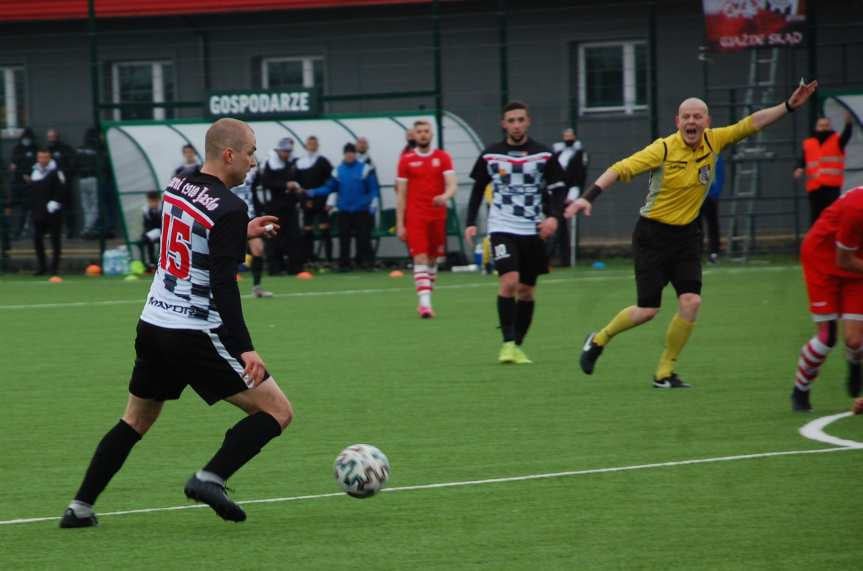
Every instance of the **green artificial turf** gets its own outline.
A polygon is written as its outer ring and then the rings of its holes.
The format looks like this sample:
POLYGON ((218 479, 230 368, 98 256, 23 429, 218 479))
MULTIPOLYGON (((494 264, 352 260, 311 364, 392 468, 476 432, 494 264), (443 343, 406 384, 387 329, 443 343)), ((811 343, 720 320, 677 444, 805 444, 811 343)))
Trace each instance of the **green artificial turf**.
MULTIPOLYGON (((842 350, 834 352, 813 391, 813 415, 792 414, 788 400, 799 348, 812 333, 799 267, 776 261, 768 264, 712 268, 706 273, 702 313, 677 371, 696 388, 684 392, 651 389, 651 379, 675 301, 669 287, 658 319, 613 340, 590 378, 579 372, 578 357, 583 338, 635 299, 630 266, 558 271, 540 280, 534 323, 524 347, 534 365, 502 366, 495 363, 499 345, 493 276, 442 273, 434 297, 436 320, 418 320, 411 278, 389 279, 385 273, 317 276, 313 281, 266 277, 264 285, 278 294, 274 299, 244 299, 245 314, 257 349, 295 407, 295 423, 229 482, 238 501, 337 493, 331 464, 342 447, 363 441, 380 447, 392 462, 391 488, 581 471, 575 475, 390 492, 365 501, 339 496, 246 505, 249 519, 243 524, 224 524, 208 508, 102 516, 99 529, 58 530, 56 520, 0 526, 0 569, 217 568, 234 569, 857 569, 861 559, 859 482, 863 451, 797 454, 685 464, 680 461, 831 448, 797 433, 804 422, 849 409, 842 350), (592 469, 641 467, 601 472, 592 469)), ((17 277, 0 278, 0 348, 4 407, 0 420, 0 520, 59 516, 77 487, 97 441, 122 415, 133 357, 134 327, 150 283, 70 277, 61 285, 17 277)), ((96 510, 106 512, 188 505, 181 490, 185 479, 208 460, 240 413, 225 403, 209 408, 189 389, 179 402, 171 402, 100 499, 96 510)), ((830 424, 827 433, 863 442, 863 418, 851 417, 830 424)))

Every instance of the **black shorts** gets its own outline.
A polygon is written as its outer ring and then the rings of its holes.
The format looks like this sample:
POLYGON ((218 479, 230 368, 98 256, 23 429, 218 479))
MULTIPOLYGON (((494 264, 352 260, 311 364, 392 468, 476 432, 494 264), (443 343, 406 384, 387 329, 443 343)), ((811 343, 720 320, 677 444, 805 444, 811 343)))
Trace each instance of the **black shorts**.
POLYGON ((661 307, 662 291, 670 281, 679 296, 686 293, 700 294, 702 283, 701 257, 702 253, 702 233, 699 219, 685 226, 674 226, 641 217, 635 227, 632 240, 637 289, 638 307, 655 308, 661 307))
MULTIPOLYGON (((191 386, 209 405, 250 388, 243 379, 244 363, 234 341, 223 327, 205 331, 170 329, 160 327, 139 320, 135 343, 136 357, 128 392, 137 397, 162 401, 178 399, 187 385, 191 386)), ((267 371, 263 378, 270 377, 267 371)))
POLYGON ((539 275, 547 274, 549 270, 549 261, 544 241, 538 235, 521 235, 505 233, 490 233, 490 239, 495 268, 499 276, 514 271, 519 273, 519 283, 531 286, 535 286, 539 275))

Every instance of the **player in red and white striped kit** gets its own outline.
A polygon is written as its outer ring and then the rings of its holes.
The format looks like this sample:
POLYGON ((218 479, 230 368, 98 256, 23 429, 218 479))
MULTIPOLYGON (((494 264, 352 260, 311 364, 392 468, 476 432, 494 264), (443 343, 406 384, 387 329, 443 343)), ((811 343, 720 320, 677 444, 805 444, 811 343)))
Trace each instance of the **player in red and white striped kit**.
POLYGON ((848 370, 848 391, 851 397, 860 397, 863 381, 860 364, 863 359, 863 187, 857 187, 847 192, 823 212, 804 240, 801 250, 801 260, 808 292, 811 313, 819 331, 802 347, 797 367, 795 386, 791 396, 792 410, 804 412, 811 410, 809 394, 812 383, 837 340, 838 320, 843 320, 848 370))
POLYGON ((415 148, 401 156, 398 167, 397 180, 397 237, 406 242, 414 263, 414 281, 419 300, 418 313, 424 319, 434 317, 431 300, 431 296, 437 276, 437 258, 445 255, 447 204, 457 191, 457 181, 450 154, 440 149, 431 149, 433 134, 431 124, 425 120, 417 120, 414 124, 415 148))

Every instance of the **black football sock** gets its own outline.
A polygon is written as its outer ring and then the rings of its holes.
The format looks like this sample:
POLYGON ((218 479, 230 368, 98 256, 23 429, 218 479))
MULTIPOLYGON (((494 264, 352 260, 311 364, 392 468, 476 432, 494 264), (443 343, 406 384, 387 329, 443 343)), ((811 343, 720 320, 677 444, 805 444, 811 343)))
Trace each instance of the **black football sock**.
POLYGON ((221 447, 202 470, 215 474, 224 480, 228 480, 232 475, 255 456, 272 439, 280 435, 282 430, 275 418, 266 412, 258 412, 243 419, 227 431, 221 447))
POLYGON ((516 306, 515 331, 515 341, 517 345, 521 345, 531 324, 534 311, 535 301, 517 301, 516 306))
POLYGON ((516 303, 515 298, 498 296, 497 303, 500 327, 504 342, 515 341, 514 323, 516 318, 516 303))
POLYGON ((263 269, 263 258, 259 256, 252 256, 251 270, 253 275, 253 286, 260 286, 263 269))
POLYGON ((74 499, 92 506, 115 474, 119 471, 134 445, 141 439, 141 435, 121 419, 111 430, 107 432, 98 445, 87 470, 83 481, 74 499))

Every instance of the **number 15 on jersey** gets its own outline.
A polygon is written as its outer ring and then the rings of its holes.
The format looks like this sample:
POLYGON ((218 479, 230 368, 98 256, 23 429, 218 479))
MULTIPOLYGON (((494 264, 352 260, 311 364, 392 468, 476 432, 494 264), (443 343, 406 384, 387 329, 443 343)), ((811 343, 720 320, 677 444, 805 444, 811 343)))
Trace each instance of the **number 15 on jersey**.
POLYGON ((191 259, 191 227, 180 218, 175 217, 169 213, 164 213, 163 218, 161 242, 160 267, 166 272, 179 279, 188 279, 190 271, 191 259))

